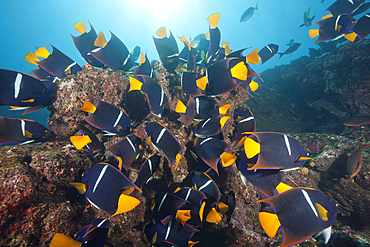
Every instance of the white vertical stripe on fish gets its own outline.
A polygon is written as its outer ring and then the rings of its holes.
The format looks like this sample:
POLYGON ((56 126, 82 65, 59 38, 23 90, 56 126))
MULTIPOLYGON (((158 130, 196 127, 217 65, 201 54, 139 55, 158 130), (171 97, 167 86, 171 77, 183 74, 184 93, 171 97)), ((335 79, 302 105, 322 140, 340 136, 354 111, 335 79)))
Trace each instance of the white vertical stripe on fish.
POLYGON ((20 90, 21 83, 22 81, 22 74, 20 73, 18 73, 15 80, 14 87, 14 97, 15 99, 18 98, 20 90))

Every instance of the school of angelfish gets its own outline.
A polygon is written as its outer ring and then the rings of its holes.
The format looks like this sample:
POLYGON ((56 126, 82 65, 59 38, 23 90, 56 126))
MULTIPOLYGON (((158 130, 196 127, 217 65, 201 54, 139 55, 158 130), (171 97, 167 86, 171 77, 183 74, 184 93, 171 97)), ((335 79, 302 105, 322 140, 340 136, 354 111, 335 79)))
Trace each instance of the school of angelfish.
MULTIPOLYGON (((278 52, 277 44, 269 44, 260 50, 256 49, 244 56, 245 49, 232 52, 228 43, 221 42, 221 33, 217 25, 221 14, 212 14, 207 20, 210 24, 209 33, 201 35, 191 43, 181 36, 184 47, 180 53, 174 35, 163 27, 158 30, 153 38, 162 64, 170 74, 181 69, 181 89, 188 99, 186 104, 179 100, 174 110, 181 116, 177 120, 192 130, 195 136, 191 150, 193 160, 188 162, 199 168, 190 175, 192 184, 184 186, 170 183, 167 190, 156 194, 150 204, 151 222, 146 225, 144 233, 152 246, 191 246, 199 242, 192 241, 193 233, 201 231, 204 223, 217 223, 225 216, 229 222, 235 206, 235 195, 232 191, 226 192, 219 177, 219 168, 236 164, 244 183, 251 182, 266 198, 258 201, 270 204, 274 212, 259 212, 259 220, 268 237, 274 237, 280 228, 283 236, 282 246, 290 246, 322 233, 327 244, 331 235, 331 228, 337 217, 339 203, 325 197, 320 191, 311 188, 299 187, 284 171, 303 166, 309 155, 296 139, 283 133, 256 131, 256 123, 252 112, 244 106, 236 106, 232 115, 229 111, 230 105, 219 105, 214 98, 238 88, 249 94, 258 89, 258 83, 252 78, 260 76, 250 68, 249 64, 265 63, 278 52), (234 127, 232 146, 224 142, 221 128, 231 120, 234 127)), ((86 100, 81 110, 88 113, 84 118, 89 127, 81 123, 76 123, 80 131, 79 135, 69 137, 76 148, 91 156, 103 151, 102 143, 89 128, 98 128, 107 136, 125 136, 107 149, 117 158, 118 166, 102 162, 95 165, 83 174, 80 182, 70 183, 96 208, 103 211, 108 217, 95 220, 71 237, 56 233, 50 246, 109 246, 107 238, 111 220, 117 220, 115 216, 130 211, 141 203, 136 196, 158 170, 162 155, 166 157, 170 166, 175 168, 183 155, 183 147, 167 127, 159 122, 146 122, 145 128, 148 138, 143 140, 133 134, 129 115, 117 106, 96 98, 96 105, 86 100), (136 181, 132 182, 125 175, 142 150, 143 141, 150 143, 158 152, 147 157, 140 170, 136 181)), ((129 77, 130 91, 139 90, 145 94, 151 113, 163 119, 169 111, 167 95, 153 77, 153 69, 147 56, 142 52, 140 63, 134 62, 140 57, 140 48, 136 47, 131 53, 120 39, 112 33, 108 43, 101 31, 98 35, 91 24, 89 33, 82 22, 77 22, 74 27, 81 35, 72 38, 75 45, 86 62, 93 67, 102 69, 121 70, 129 77)), ((53 51, 51 55, 44 46, 27 54, 25 60, 39 67, 33 71, 35 77, 19 72, 0 69, 1 92, 0 105, 8 105, 18 109, 26 109, 24 114, 41 109, 51 104, 53 96, 57 90, 57 82, 68 75, 73 75, 82 70, 79 65, 52 45, 53 51)), ((328 10, 332 13, 318 23, 320 30, 310 30, 310 38, 320 35, 317 42, 344 36, 353 42, 358 35, 360 41, 369 34, 369 14, 356 21, 350 14, 358 9, 364 1, 337 0, 328 10)), ((0 144, 15 143, 25 144, 46 142, 51 134, 48 129, 32 120, 0 117, 0 144)), ((244 12, 240 21, 248 20, 259 5, 244 12)), ((290 47, 281 56, 295 51, 301 45, 291 40, 290 47)), ((310 26, 312 19, 307 11, 304 16, 304 25, 310 26)), ((348 174, 353 177, 359 170, 355 166, 348 174)), ((359 142, 361 158, 363 149, 367 147, 359 142)))

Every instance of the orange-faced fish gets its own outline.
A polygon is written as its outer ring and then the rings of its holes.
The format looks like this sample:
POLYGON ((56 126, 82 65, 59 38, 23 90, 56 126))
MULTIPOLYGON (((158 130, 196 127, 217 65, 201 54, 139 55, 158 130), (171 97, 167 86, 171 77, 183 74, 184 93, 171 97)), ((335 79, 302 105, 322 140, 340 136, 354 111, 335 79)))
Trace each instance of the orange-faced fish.
POLYGON ((181 157, 180 153, 182 150, 182 148, 180 144, 173 135, 163 124, 156 122, 150 122, 145 124, 145 129, 151 141, 155 148, 160 150, 165 154, 168 159, 170 164, 173 165, 175 161, 179 161, 181 157))
POLYGON ((102 210, 111 217, 130 211, 137 206, 140 202, 138 199, 129 195, 134 189, 142 191, 124 175, 117 169, 111 165, 106 163, 99 163, 94 165, 91 169, 82 174, 82 183, 76 182, 71 183, 81 194, 85 194, 89 202, 95 207, 102 210))
POLYGON ((241 17, 240 22, 244 22, 250 19, 253 15, 255 10, 258 10, 258 1, 255 7, 251 7, 244 11, 244 12, 241 17))
POLYGON ((53 46, 51 45, 53 49, 52 55, 45 49, 48 54, 44 54, 46 58, 40 61, 36 61, 37 65, 49 73, 55 76, 60 79, 72 74, 78 74, 76 73, 82 70, 82 69, 78 64, 59 50, 53 46))
POLYGON ((157 221, 162 223, 163 225, 167 225, 168 221, 175 218, 181 222, 185 223, 190 217, 190 210, 185 211, 180 209, 187 201, 170 193, 158 193, 151 201, 150 208, 150 212, 153 219, 157 221))
POLYGON ((142 143, 141 139, 134 135, 135 134, 131 134, 126 136, 119 141, 108 148, 107 151, 111 151, 119 161, 118 166, 119 170, 122 171, 122 167, 127 171, 129 170, 128 169, 132 163, 137 158, 140 153, 141 142, 142 143))
POLYGON ((131 55, 128 49, 124 43, 115 35, 111 31, 111 39, 107 42, 102 32, 100 32, 93 45, 102 48, 100 49, 95 49, 95 51, 90 51, 91 54, 98 60, 113 70, 120 70, 127 71, 134 65, 131 59, 131 55))
POLYGON ((101 47, 97 46, 94 45, 95 39, 96 41, 97 35, 95 30, 89 21, 90 28, 90 32, 86 32, 86 28, 83 22, 79 21, 74 25, 74 29, 80 33, 80 36, 75 36, 71 35, 73 39, 75 45, 77 49, 80 53, 84 60, 91 65, 95 67, 103 68, 106 66, 105 65, 94 57, 92 55, 90 52, 95 52, 101 49, 101 47))
POLYGON ((178 113, 182 113, 182 115, 180 118, 176 119, 181 122, 187 126, 189 126, 191 125, 193 121, 193 117, 195 113, 194 111, 195 109, 195 101, 190 95, 188 101, 186 105, 186 107, 179 99, 176 105, 175 111, 178 113))
POLYGON ((51 136, 51 132, 47 128, 40 124, 32 120, 25 119, 13 118, 4 117, 0 116, 0 144, 17 143, 23 144, 36 143, 43 143, 47 141, 51 136))
POLYGON ((13 109, 25 109, 24 114, 28 113, 44 108, 52 103, 52 98, 56 90, 56 84, 52 83, 48 81, 41 81, 34 77, 20 72, 2 69, 0 69, 0 105, 5 105, 12 106, 13 109))
MULTIPOLYGON (((318 39, 314 43, 330 40, 336 40, 344 37, 353 42, 356 37, 356 33, 350 33, 356 24, 357 20, 351 16, 347 14, 342 14, 335 17, 331 17, 315 23, 319 25, 319 29, 313 29, 309 30, 309 35, 311 39, 312 39, 319 35, 318 39)), ((361 29, 357 30, 360 31, 361 29)))
POLYGON ((162 64, 168 71, 172 72, 175 70, 179 63, 179 51, 176 40, 175 39, 171 31, 170 30, 170 35, 171 36, 167 37, 166 27, 162 27, 157 30, 156 35, 160 37, 161 38, 157 38, 153 37, 154 42, 159 56, 162 64))
POLYGON ((79 150, 82 150, 88 154, 88 155, 93 156, 98 152, 102 151, 102 145, 101 143, 94 133, 87 128, 81 124, 75 124, 79 129, 82 135, 80 136, 72 136, 71 135, 70 140, 75 147, 79 150))
POLYGON ((261 64, 263 64, 272 58, 278 51, 279 46, 275 44, 272 43, 267 45, 260 50, 258 54, 261 58, 262 62, 261 64))
POLYGON ((349 119, 344 122, 343 125, 348 126, 359 126, 366 125, 370 124, 370 116, 365 115, 361 116, 357 116, 349 119))
POLYGON ((146 160, 142 165, 138 173, 137 179, 135 183, 140 189, 146 184, 149 182, 153 175, 158 169, 160 164, 161 158, 161 157, 155 154, 149 156, 146 160))
POLYGON ((152 221, 147 225, 145 226, 144 233, 152 246, 160 246, 164 247, 175 246, 192 246, 195 244, 191 240, 195 232, 199 231, 188 224, 183 224, 179 221, 175 219, 171 219, 166 226, 158 222, 152 221))
POLYGON ((250 160, 246 157, 244 151, 237 154, 238 159, 237 162, 237 167, 240 172, 240 175, 244 184, 246 185, 246 180, 250 181, 258 190, 268 197, 281 193, 288 189, 292 188, 291 184, 292 184, 298 187, 286 174, 284 171, 276 169, 262 169, 248 170, 249 166, 254 164, 249 164, 250 160))
POLYGON ((328 199, 319 191, 309 188, 302 188, 300 187, 287 190, 283 193, 258 201, 259 202, 265 202, 270 204, 274 211, 274 213, 262 212, 259 213, 259 220, 267 235, 271 238, 275 236, 278 229, 280 228, 283 236, 282 247, 291 246, 299 243, 307 239, 317 233, 322 233, 325 239, 325 243, 327 243, 331 236, 331 228, 336 219, 338 211, 338 203, 332 199, 328 199))
POLYGON ((330 6, 325 10, 328 10, 330 12, 333 17, 335 17, 342 14, 350 14, 357 9, 363 4, 365 0, 337 0, 330 6))
POLYGON ((293 44, 291 45, 290 46, 287 50, 282 53, 277 53, 281 56, 279 57, 280 59, 283 55, 290 54, 291 54, 297 50, 301 45, 301 43, 297 43, 293 41, 293 44))
POLYGON ((358 174, 362 167, 363 151, 365 149, 369 147, 370 145, 370 144, 364 144, 356 137, 359 147, 355 152, 350 155, 347 161, 346 166, 346 175, 351 178, 358 174))
POLYGON ((239 143, 239 144, 244 143, 244 150, 248 159, 251 159, 257 155, 257 160, 255 164, 250 166, 247 170, 260 169, 289 169, 303 166, 305 162, 309 159, 308 154, 295 138, 289 136, 281 133, 271 132, 246 132, 242 133, 250 136, 248 137, 243 137, 239 143))
POLYGON ((83 118, 90 124, 96 128, 100 129, 104 131, 109 135, 122 134, 130 127, 130 119, 126 112, 109 103, 96 98, 97 102, 96 106, 89 102, 90 101, 85 100, 84 104, 81 110, 90 113, 89 115, 83 118))
POLYGON ((139 75, 138 74, 137 79, 130 77, 130 87, 129 91, 138 90, 140 90, 144 92, 146 96, 148 101, 149 107, 152 113, 160 117, 162 117, 164 108, 166 107, 168 103, 168 99, 162 88, 159 85, 154 79, 145 75, 139 75))
POLYGON ((304 12, 303 22, 305 22, 298 27, 302 27, 304 26, 308 27, 312 25, 312 23, 311 25, 313 19, 315 18, 315 14, 311 19, 310 16, 310 8, 311 8, 310 6, 307 12, 304 12))
POLYGON ((88 225, 79 230, 74 236, 73 238, 57 233, 54 235, 49 247, 63 247, 67 246, 74 247, 89 246, 102 247, 106 246, 107 242, 106 242, 108 231, 111 225, 110 220, 103 218, 99 218, 94 220, 88 225))

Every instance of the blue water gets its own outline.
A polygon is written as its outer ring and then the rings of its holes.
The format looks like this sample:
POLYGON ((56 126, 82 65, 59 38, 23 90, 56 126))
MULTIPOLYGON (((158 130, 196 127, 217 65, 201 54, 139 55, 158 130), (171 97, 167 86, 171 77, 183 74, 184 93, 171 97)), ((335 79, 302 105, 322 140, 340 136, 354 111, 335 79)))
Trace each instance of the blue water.
MULTIPOLYGON (((251 67, 258 73, 281 64, 287 64, 292 60, 304 55, 308 55, 308 48, 319 48, 308 36, 308 27, 299 27, 303 22, 303 14, 311 5, 311 16, 316 15, 315 21, 319 21, 324 10, 334 2, 327 0, 323 4, 318 0, 281 1, 271 0, 258 1, 258 11, 246 22, 239 22, 241 16, 246 9, 255 6, 257 1, 233 0, 229 1, 219 0, 126 0, 104 1, 87 0, 41 1, 1 1, 0 2, 0 28, 1 32, 0 45, 0 68, 15 70, 31 74, 29 68, 36 69, 34 65, 24 62, 24 58, 28 51, 34 52, 37 47, 45 46, 51 52, 50 43, 76 61, 82 66, 84 62, 77 50, 70 35, 78 36, 80 34, 72 27, 76 22, 82 21, 88 26, 87 19, 91 22, 97 32, 103 31, 108 41, 110 37, 109 30, 119 37, 130 50, 138 44, 143 51, 147 50, 149 59, 159 59, 152 38, 158 28, 164 26, 176 36, 184 35, 188 40, 199 34, 208 32, 209 23, 205 19, 212 13, 223 13, 217 27, 220 28, 223 41, 231 43, 230 48, 234 50, 252 46, 261 48, 270 43, 279 44, 279 53, 287 49, 286 45, 291 38, 303 45, 292 55, 284 55, 280 60, 278 54, 263 65, 255 65, 251 67)), ((10 116, 13 112, 8 111, 8 107, 0 107, 0 115, 10 116)), ((45 123, 48 114, 45 109, 42 114, 44 118, 38 121, 45 123)), ((38 118, 40 115, 28 114, 27 118, 38 118)), ((184 46, 178 38, 179 50, 184 46)), ((315 24, 309 28, 318 28, 315 24)))

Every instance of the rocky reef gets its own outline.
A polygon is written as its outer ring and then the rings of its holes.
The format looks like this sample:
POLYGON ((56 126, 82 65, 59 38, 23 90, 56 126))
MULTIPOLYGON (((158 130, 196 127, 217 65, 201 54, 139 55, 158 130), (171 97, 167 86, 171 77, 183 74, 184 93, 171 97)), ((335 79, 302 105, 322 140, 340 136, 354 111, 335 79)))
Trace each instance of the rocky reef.
MULTIPOLYGON (((136 197, 142 202, 133 210, 118 216, 119 221, 113 221, 108 236, 108 241, 115 246, 150 246, 143 232, 144 227, 151 219, 148 208, 155 193, 165 189, 169 182, 183 183, 194 169, 188 162, 186 149, 193 137, 191 131, 176 120, 180 115, 172 111, 163 119, 150 114, 145 95, 138 91, 129 92, 129 77, 123 72, 92 68, 80 72, 75 76, 68 76, 60 81, 54 102, 50 107, 49 127, 56 135, 43 145, 2 146, 0 162, 1 204, 0 217, 0 246, 48 246, 54 234, 59 233, 71 236, 94 219, 105 215, 91 206, 84 195, 80 195, 69 183, 80 179, 82 173, 101 160, 117 163, 116 159, 107 153, 92 157, 75 149, 68 139, 79 131, 74 123, 85 123, 82 117, 86 114, 80 110, 85 99, 95 103, 95 97, 115 105, 126 112, 131 117, 133 133, 142 139, 147 138, 143 122, 158 121, 169 129, 185 149, 185 158, 181 159, 176 171, 163 157, 160 165, 161 175, 157 174, 136 197)), ((302 169, 287 173, 300 185, 318 189, 339 202, 339 216, 333 227, 333 235, 328 246, 368 246, 370 241, 370 218, 368 213, 370 209, 370 150, 364 150, 362 170, 352 179, 345 178, 341 172, 349 154, 357 149, 356 135, 363 143, 370 143, 369 126, 358 128, 342 126, 343 121, 350 116, 370 113, 369 90, 370 42, 365 40, 358 44, 348 44, 338 47, 331 53, 318 58, 303 57, 293 61, 289 65, 279 66, 262 73, 263 82, 251 98, 240 88, 215 98, 221 105, 231 104, 230 115, 237 105, 245 104, 250 107, 256 119, 258 131, 276 131, 286 133, 298 138, 302 146, 308 149, 311 158, 302 169)), ((279 246, 282 237, 280 233, 271 240, 263 231, 257 218, 261 205, 255 201, 265 197, 249 183, 245 186, 239 176, 236 165, 220 169, 220 177, 227 191, 234 191, 236 198, 236 207, 229 224, 225 217, 217 224, 204 224, 203 229, 193 237, 193 241, 200 240, 199 246, 279 246)), ((178 99, 186 101, 182 93, 175 90, 180 84, 180 76, 175 73, 170 74, 163 67, 155 72, 156 81, 164 88, 172 110, 178 99)), ((149 154, 156 151, 144 142, 141 154, 130 167, 126 175, 130 180, 135 181, 141 165, 149 154)), ((117 141, 118 137, 108 138, 87 124, 87 128, 95 132, 106 148, 117 141)), ((225 142, 232 144, 229 135, 234 130, 231 122, 223 128, 225 142)), ((311 238, 298 246, 326 246, 319 237, 317 242, 311 238)))

